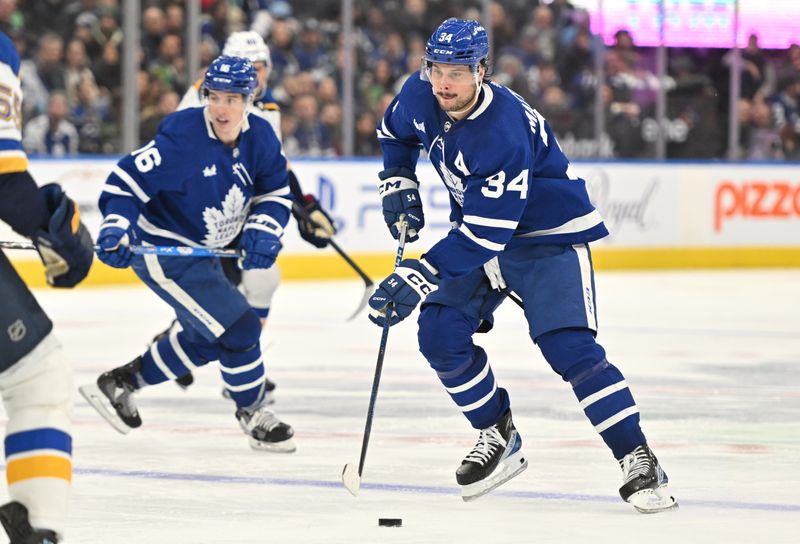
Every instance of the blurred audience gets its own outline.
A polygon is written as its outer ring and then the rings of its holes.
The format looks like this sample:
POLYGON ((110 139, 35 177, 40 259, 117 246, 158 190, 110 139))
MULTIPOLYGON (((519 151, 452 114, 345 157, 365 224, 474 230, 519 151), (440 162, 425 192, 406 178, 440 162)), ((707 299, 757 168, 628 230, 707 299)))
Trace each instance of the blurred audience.
MULTIPOLYGON (((575 158, 652 158, 656 136, 655 103, 661 84, 667 92, 667 118, 661 128, 667 136, 669 158, 725 158, 732 51, 709 49, 669 49, 669 71, 663 82, 655 76, 655 49, 638 47, 628 29, 617 30, 613 44, 606 46, 590 30, 589 13, 569 0, 493 0, 489 12, 494 39, 489 77, 512 88, 549 120, 560 141, 575 158), (595 95, 600 88, 606 126, 598 142, 594 128, 595 95), (597 53, 603 53, 604 79, 600 82, 595 71, 597 53)), ((122 97, 121 82, 122 0, 44 0, 40 2, 0 1, 0 28, 12 38, 22 57, 20 72, 24 91, 24 135, 33 154, 120 153, 122 97)), ((230 32, 249 28, 262 34, 270 47, 273 64, 269 85, 283 111, 284 143, 288 156, 334 156, 342 154, 344 47, 339 0, 202 0, 200 63, 205 67, 217 56, 230 32)), ((478 0, 386 0, 380 3, 355 0, 352 40, 355 50, 355 154, 368 156, 380 154, 374 129, 386 107, 410 74, 419 69, 426 38, 445 17, 482 18, 482 3, 478 0)), ((741 50, 740 157, 753 160, 800 159, 800 44, 781 51, 762 49, 754 33, 741 50)), ((152 137, 162 119, 175 109, 176 99, 200 75, 185 73, 186 0, 146 0, 143 4, 139 59, 140 133, 142 143, 152 137)))

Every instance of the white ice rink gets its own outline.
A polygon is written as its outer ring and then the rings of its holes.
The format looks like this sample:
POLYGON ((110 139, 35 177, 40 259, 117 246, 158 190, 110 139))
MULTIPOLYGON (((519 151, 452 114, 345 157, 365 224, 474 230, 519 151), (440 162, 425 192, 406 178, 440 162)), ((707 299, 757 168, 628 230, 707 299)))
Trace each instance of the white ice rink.
MULTIPOLYGON (((362 292, 358 282, 286 283, 279 289, 264 339, 268 375, 278 383, 276 413, 296 428, 296 454, 271 454, 251 450, 235 419, 231 402, 221 397, 219 372, 213 364, 198 373, 196 385, 185 392, 170 382, 145 390, 138 398, 144 426, 127 436, 119 435, 76 394, 74 437, 74 478, 69 543, 462 543, 495 542, 556 543, 800 543, 800 270, 765 271, 598 273, 599 341, 626 377, 641 410, 643 428, 667 473, 681 507, 677 512, 643 516, 619 499, 620 469, 579 408, 569 387, 554 374, 528 338, 520 310, 508 301, 499 311, 493 332, 475 337, 488 352, 497 380, 510 391, 515 423, 523 437, 530 468, 493 493, 469 504, 462 502, 453 473, 477 438, 416 349, 416 318, 392 328, 360 497, 353 498, 339 480, 344 463, 357 463, 381 330, 363 316, 346 323, 362 292), (403 528, 378 528, 379 517, 403 518, 403 528)), ((37 291, 76 370, 76 384, 94 380, 99 373, 131 360, 170 320, 168 308, 143 287, 122 289, 82 288, 75 292, 37 291)))

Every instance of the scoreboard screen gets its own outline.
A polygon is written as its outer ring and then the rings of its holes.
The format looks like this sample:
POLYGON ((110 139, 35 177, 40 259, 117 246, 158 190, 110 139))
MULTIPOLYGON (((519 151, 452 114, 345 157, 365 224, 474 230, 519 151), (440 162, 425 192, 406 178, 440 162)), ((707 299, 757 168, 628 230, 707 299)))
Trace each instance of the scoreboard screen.
MULTIPOLYGON (((735 0, 664 0, 664 21, 663 36, 664 44, 671 47, 699 47, 732 48, 735 25, 735 0)), ((658 46, 661 42, 659 26, 661 0, 572 0, 573 5, 587 8, 591 15, 591 29, 593 33, 602 35, 606 44, 613 44, 615 32, 622 29, 629 30, 637 46, 658 46)), ((739 0, 739 19, 737 42, 740 47, 746 46, 749 35, 754 34, 758 36, 760 46, 765 49, 785 49, 794 43, 800 44, 800 0, 739 0)))

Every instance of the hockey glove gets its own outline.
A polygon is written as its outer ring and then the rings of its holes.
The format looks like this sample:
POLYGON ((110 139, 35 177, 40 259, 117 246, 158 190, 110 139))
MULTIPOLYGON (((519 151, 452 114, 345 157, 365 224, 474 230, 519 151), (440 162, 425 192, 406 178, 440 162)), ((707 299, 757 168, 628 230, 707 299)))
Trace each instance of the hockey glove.
POLYGON ((80 220, 80 215, 77 205, 69 199, 58 184, 53 183, 41 186, 40 190, 43 194, 51 216, 46 230, 38 230, 33 239, 46 270, 45 274, 49 284, 56 287, 73 287, 85 278, 91 266, 94 254, 94 248, 92 239, 86 228, 80 220))
POLYGON ((398 240, 399 234, 400 215, 404 215, 408 225, 406 241, 413 242, 419 238, 418 234, 425 224, 421 198, 418 190, 419 184, 413 171, 405 167, 396 167, 383 170, 379 175, 380 179, 378 186, 382 201, 384 219, 394 238, 398 240))
POLYGON ((404 259, 392 274, 381 282, 378 288, 369 300, 369 304, 372 310, 368 318, 381 327, 385 325, 387 317, 387 305, 392 302, 393 309, 389 324, 394 325, 409 316, 420 302, 429 294, 437 289, 439 281, 434 268, 424 260, 404 259))
POLYGON ((336 234, 337 230, 334 225, 332 219, 320 205, 317 199, 313 195, 305 194, 303 203, 298 203, 292 207, 292 213, 297 221, 299 232, 302 238, 319 249, 327 246, 332 236, 336 234), (302 206, 302 211, 297 211, 296 206, 302 206))
POLYGON ((284 230, 277 221, 265 214, 257 214, 249 217, 243 230, 239 245, 243 255, 239 262, 242 269, 263 269, 270 268, 274 263, 282 246, 280 238, 284 230))
POLYGON ((133 258, 133 254, 128 247, 131 239, 129 219, 119 214, 108 214, 101 225, 98 236, 98 244, 97 255, 100 260, 106 264, 115 268, 126 268, 130 265, 133 258))

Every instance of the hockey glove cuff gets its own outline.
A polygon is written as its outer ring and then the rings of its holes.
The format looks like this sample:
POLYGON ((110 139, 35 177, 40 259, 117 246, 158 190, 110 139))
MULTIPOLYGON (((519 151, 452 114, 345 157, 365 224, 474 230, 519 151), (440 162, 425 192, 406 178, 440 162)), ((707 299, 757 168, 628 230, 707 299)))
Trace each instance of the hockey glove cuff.
POLYGON ((133 254, 128 247, 130 243, 132 236, 130 232, 130 221, 126 217, 116 214, 110 214, 105 217, 100 229, 98 236, 98 248, 96 252, 99 259, 107 265, 117 268, 126 268, 130 265, 133 258, 133 254))
POLYGON ((421 200, 418 188, 419 183, 414 172, 405 167, 396 167, 383 170, 379 175, 380 179, 378 186, 382 201, 384 219, 394 238, 398 240, 399 234, 400 218, 403 214, 409 226, 406 232, 406 241, 412 242, 417 240, 419 231, 423 228, 425 223, 421 200))
POLYGON ((70 288, 76 285, 86 277, 92 264, 94 249, 92 238, 80 219, 80 212, 75 202, 69 199, 58 184, 52 183, 41 187, 40 190, 44 195, 48 210, 51 214, 47 230, 38 230, 33 239, 45 268, 45 272, 48 283, 53 286, 70 288))
POLYGON ((245 270, 258 268, 262 269, 269 268, 273 265, 282 247, 280 239, 283 233, 283 226, 270 216, 265 214, 257 214, 249 216, 244 228, 239 245, 243 255, 240 261, 240 266, 245 270))

